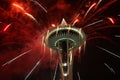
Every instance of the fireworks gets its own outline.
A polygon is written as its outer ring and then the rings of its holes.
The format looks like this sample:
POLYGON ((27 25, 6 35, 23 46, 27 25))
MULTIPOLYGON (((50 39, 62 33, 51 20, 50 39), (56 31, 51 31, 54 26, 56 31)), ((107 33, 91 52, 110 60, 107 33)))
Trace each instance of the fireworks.
POLYGON ((73 26, 80 20, 77 19, 73 22, 72 26, 73 26))
POLYGON ((115 24, 114 20, 112 18, 108 17, 108 18, 112 24, 115 24))
POLYGON ((41 8, 47 13, 47 10, 38 2, 34 0, 30 0, 32 1, 41 8))
POLYGON ((17 59, 23 56, 31 51, 32 50, 29 50, 21 54, 9 61, 2 65, 3 66, 4 66, 11 63, 17 59))
POLYGON ((5 32, 11 25, 12 24, 8 24, 3 30, 5 32))
MULTIPOLYGON (((89 41, 95 41, 97 44, 97 39, 98 41, 97 48, 99 50, 101 50, 101 52, 106 52, 107 55, 110 55, 115 58, 120 59, 119 53, 118 55, 117 56, 116 52, 110 51, 109 47, 106 47, 106 49, 102 47, 98 47, 98 46, 102 45, 102 43, 103 39, 107 41, 109 44, 114 45, 110 42, 113 42, 115 40, 116 44, 114 47, 119 48, 120 46, 119 47, 120 42, 116 40, 115 38, 119 39, 120 37, 119 31, 120 27, 119 19, 120 15, 120 12, 115 10, 120 7, 119 5, 115 5, 119 3, 119 0, 107 0, 109 1, 101 0, 76 0, 78 1, 72 0, 66 0, 61 1, 49 0, 43 1, 45 0, 0 0, 0 53, 1 58, 0 56, 1 63, 0 61, 1 66, 0 69, 4 69, 1 71, 0 75, 4 74, 7 76, 5 77, 1 79, 1 76, 0 77, 1 80, 8 80, 7 78, 8 76, 9 80, 13 80, 13 78, 10 78, 13 74, 20 75, 26 80, 33 77, 32 75, 33 71, 35 71, 37 67, 46 67, 42 69, 48 68, 57 61, 52 62, 51 57, 53 60, 54 51, 49 50, 45 45, 44 43, 44 39, 47 40, 47 37, 42 36, 42 38, 39 38, 42 34, 43 36, 46 31, 48 36, 49 32, 49 29, 57 27, 56 36, 59 32, 60 27, 58 27, 66 24, 65 20, 65 18, 68 23, 68 24, 79 28, 81 33, 81 29, 82 31, 83 29, 87 36, 87 40, 86 41, 82 47, 79 47, 78 52, 79 53, 85 53, 84 55, 89 52, 89 54, 93 55, 92 53, 97 49, 92 50, 88 50, 87 44, 94 43, 89 41), (26 63, 26 67, 22 70, 20 66, 28 60, 19 60, 17 59, 22 59, 22 57, 29 53, 33 53, 31 58, 29 57, 31 61, 27 61, 30 63, 26 63), (35 55, 38 61, 37 60, 36 64, 34 60, 34 66, 30 65, 33 58, 33 55, 35 55), (25 50, 29 50, 19 55, 16 53, 20 53, 25 50), (31 70, 29 71, 30 66, 32 66, 31 70), (30 48, 34 46, 34 50, 30 48), (15 60, 18 63, 13 63, 15 60), (61 19, 62 21, 61 25, 60 26, 61 19), (36 23, 40 25, 38 25, 34 24, 36 23), (27 73, 29 74, 25 74, 25 72, 27 73), (15 65, 10 64, 12 63, 15 65), (43 62, 43 65, 39 65, 42 64, 43 62), (41 57, 42 54, 42 59, 41 57), (17 72, 12 72, 15 71, 17 72)), ((114 64, 108 61, 108 63, 104 61, 103 65, 111 72, 115 74, 113 75, 117 74, 116 70, 118 69, 114 66, 115 62, 114 64)), ((53 79, 53 80, 57 79, 57 70, 58 64, 54 66, 54 75, 52 75, 53 79)), ((45 73, 44 79, 40 78, 39 75, 36 79, 47 80, 51 79, 46 77, 47 73, 48 72, 44 72, 45 73)), ((79 69, 75 74, 78 76, 78 80, 82 78, 80 71, 79 69)), ((79 57, 80 59, 82 54, 80 54, 76 56, 81 56, 79 57)), ((119 49, 116 50, 119 52, 119 49)), ((73 54, 75 53, 71 53, 71 55, 73 54)), ((107 44, 106 42, 105 47, 107 44)), ((51 75, 49 72, 48 75, 50 74, 51 75)), ((107 60, 106 58, 105 61, 107 60)), ((92 60, 95 61, 97 60, 92 60)), ((84 67, 83 70, 85 69, 84 67)), ((67 75, 66 73, 65 76, 67 75)))
POLYGON ((84 18, 88 15, 89 11, 95 6, 96 6, 96 3, 93 3, 87 11, 84 16, 84 18))
POLYGON ((120 37, 120 35, 115 35, 115 37, 120 37))
POLYGON ((27 80, 28 78, 36 68, 40 63, 40 61, 38 61, 28 74, 25 78, 24 80, 27 80))
POLYGON ((107 52, 116 57, 120 59, 120 56, 119 56, 112 52, 101 47, 98 47, 98 48, 107 52))
POLYGON ((12 5, 17 8, 24 12, 26 12, 23 7, 22 7, 19 5, 15 3, 12 4, 12 5))
POLYGON ((34 21, 39 24, 33 15, 32 15, 26 11, 23 7, 16 3, 13 3, 12 5, 17 8, 21 10, 23 13, 34 21))
POLYGON ((105 67, 106 66, 114 75, 115 73, 114 69, 109 66, 108 64, 104 63, 105 67))
POLYGON ((77 72, 78 78, 78 80, 80 80, 80 76, 79 72, 77 72))
POLYGON ((56 27, 56 25, 55 24, 51 24, 52 27, 56 27))

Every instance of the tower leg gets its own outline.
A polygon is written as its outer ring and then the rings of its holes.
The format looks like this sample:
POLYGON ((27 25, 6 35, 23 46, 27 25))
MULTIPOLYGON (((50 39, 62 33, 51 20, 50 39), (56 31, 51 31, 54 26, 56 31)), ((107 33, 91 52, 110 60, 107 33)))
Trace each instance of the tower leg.
POLYGON ((61 76, 61 80, 73 80, 73 61, 72 57, 73 59, 72 52, 71 51, 67 53, 60 53, 58 54, 59 58, 59 65, 61 76))

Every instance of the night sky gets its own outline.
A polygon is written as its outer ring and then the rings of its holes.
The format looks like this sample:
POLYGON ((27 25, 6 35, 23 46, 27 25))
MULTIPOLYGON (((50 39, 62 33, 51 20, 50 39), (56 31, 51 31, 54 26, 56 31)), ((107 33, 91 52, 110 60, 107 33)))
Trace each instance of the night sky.
MULTIPOLYGON (((69 25, 71 25, 75 22, 74 26, 73 27, 81 28, 85 33, 87 38, 86 41, 86 45, 87 46, 82 46, 82 50, 81 52, 77 49, 73 51, 74 57, 73 79, 76 80, 120 80, 120 24, 120 0, 0 0, 0 80, 53 80, 53 78, 55 70, 58 60, 55 51, 52 51, 52 56, 50 49, 46 46, 45 46, 43 41, 44 35, 50 29, 60 24, 62 19, 64 18, 69 25)), ((59 80, 59 69, 56 76, 56 80, 59 80)))

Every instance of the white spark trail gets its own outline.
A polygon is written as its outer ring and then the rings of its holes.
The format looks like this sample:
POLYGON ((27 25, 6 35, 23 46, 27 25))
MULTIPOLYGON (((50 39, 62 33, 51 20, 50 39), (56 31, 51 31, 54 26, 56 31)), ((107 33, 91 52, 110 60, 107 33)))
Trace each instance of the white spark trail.
POLYGON ((27 13, 23 13, 32 19, 36 21, 35 16, 34 18, 31 14, 27 13))
POLYGON ((45 37, 43 35, 42 40, 42 45, 44 45, 44 43, 45 37))
POLYGON ((116 35, 114 36, 120 38, 120 35, 116 35))
POLYGON ((92 4, 85 14, 84 17, 84 19, 87 15, 96 4, 95 2, 94 4, 92 4))
POLYGON ((30 18, 38 24, 40 25, 36 19, 35 17, 30 14, 26 12, 27 13, 23 13, 30 18))
POLYGON ((72 26, 73 26, 80 20, 77 19, 73 22, 72 26))
POLYGON ((78 13, 76 17, 75 18, 75 19, 79 17, 80 15, 80 13, 78 13))
POLYGON ((45 47, 44 48, 43 51, 44 49, 44 55, 46 51, 45 42, 43 46, 45 47))
POLYGON ((100 3, 103 1, 101 0, 99 0, 96 6, 96 9, 100 3))
POLYGON ((72 19, 74 20, 70 23, 73 25, 75 20, 80 16, 80 13, 79 13, 72 19))
POLYGON ((15 3, 12 4, 13 6, 18 8, 24 12, 26 12, 23 7, 15 3))
POLYGON ((119 17, 120 15, 120 14, 118 15, 119 17))
POLYGON ((81 53, 81 45, 79 48, 79 53, 81 53))
POLYGON ((45 11, 47 14, 47 10, 38 2, 34 0, 30 0, 32 1, 45 11))
POLYGON ((86 40, 84 43, 84 54, 86 50, 86 40))
POLYGON ((87 25, 86 27, 94 25, 99 23, 103 21, 104 20, 101 20, 97 21, 87 25))
POLYGON ((107 63, 104 63, 104 64, 111 72, 115 74, 115 73, 114 69, 110 67, 107 63))
POLYGON ((4 32, 13 24, 8 24, 3 30, 4 32))
POLYGON ((55 80, 58 67, 58 63, 56 66, 54 75, 53 80, 55 80))
POLYGON ((29 50, 21 54, 9 61, 2 65, 3 67, 8 64, 12 63, 14 61, 19 58, 32 51, 32 50, 33 49, 29 50))
POLYGON ((42 60, 45 56, 45 42, 44 44, 45 37, 43 36, 44 37, 40 36, 42 37, 42 39, 41 43, 42 41, 41 50, 43 45, 43 55, 41 59, 42 60))
POLYGON ((78 80, 80 80, 80 76, 79 72, 77 72, 78 78, 78 80))
POLYGON ((36 68, 40 63, 40 61, 38 61, 28 74, 25 78, 24 80, 27 80, 28 78, 36 68))
POLYGON ((120 59, 120 56, 116 55, 115 53, 111 52, 110 51, 103 48, 102 47, 98 47, 98 48, 107 52, 116 57, 120 59))

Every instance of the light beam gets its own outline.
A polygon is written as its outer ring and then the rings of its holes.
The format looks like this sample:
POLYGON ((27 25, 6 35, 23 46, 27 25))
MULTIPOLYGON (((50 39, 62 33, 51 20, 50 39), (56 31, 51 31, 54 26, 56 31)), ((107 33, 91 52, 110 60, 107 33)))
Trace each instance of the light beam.
POLYGON ((28 78, 36 68, 40 63, 40 61, 38 61, 28 74, 25 78, 24 80, 27 80, 28 78))
POLYGON ((112 18, 108 17, 108 18, 112 24, 115 24, 115 22, 112 18))
POLYGON ((96 6, 96 9, 100 3, 103 1, 101 0, 99 0, 96 6))
POLYGON ((114 69, 110 67, 107 63, 104 63, 105 67, 106 66, 114 75, 115 73, 114 69))
POLYGON ((3 30, 4 32, 8 30, 8 29, 11 25, 12 24, 8 24, 3 30))
POLYGON ((32 1, 45 11, 47 14, 47 10, 38 2, 34 0, 30 0, 32 1))
POLYGON ((78 80, 80 80, 80 76, 79 72, 77 72, 78 80))
POLYGON ((55 70, 53 80, 57 79, 56 78, 56 75, 58 67, 58 65, 57 63, 55 70))
POLYGON ((97 3, 93 3, 87 11, 84 16, 84 19, 90 11, 96 4, 97 3))
POLYGON ((24 12, 26 12, 23 7, 18 4, 14 3, 12 5, 17 8, 24 12))
POLYGON ((21 54, 9 61, 2 65, 3 67, 8 64, 12 63, 14 61, 19 58, 32 51, 32 50, 33 49, 29 50, 21 54))
POLYGON ((120 35, 116 35, 114 36, 120 38, 120 35))
POLYGON ((120 56, 116 55, 115 53, 111 52, 110 51, 105 49, 101 47, 97 47, 100 49, 107 52, 116 57, 120 59, 120 56))
POLYGON ((26 12, 27 13, 23 13, 26 15, 37 23, 38 23, 35 17, 30 14, 26 12))
POLYGON ((103 21, 104 20, 99 20, 97 21, 87 25, 86 27, 92 26, 97 24, 103 21))

